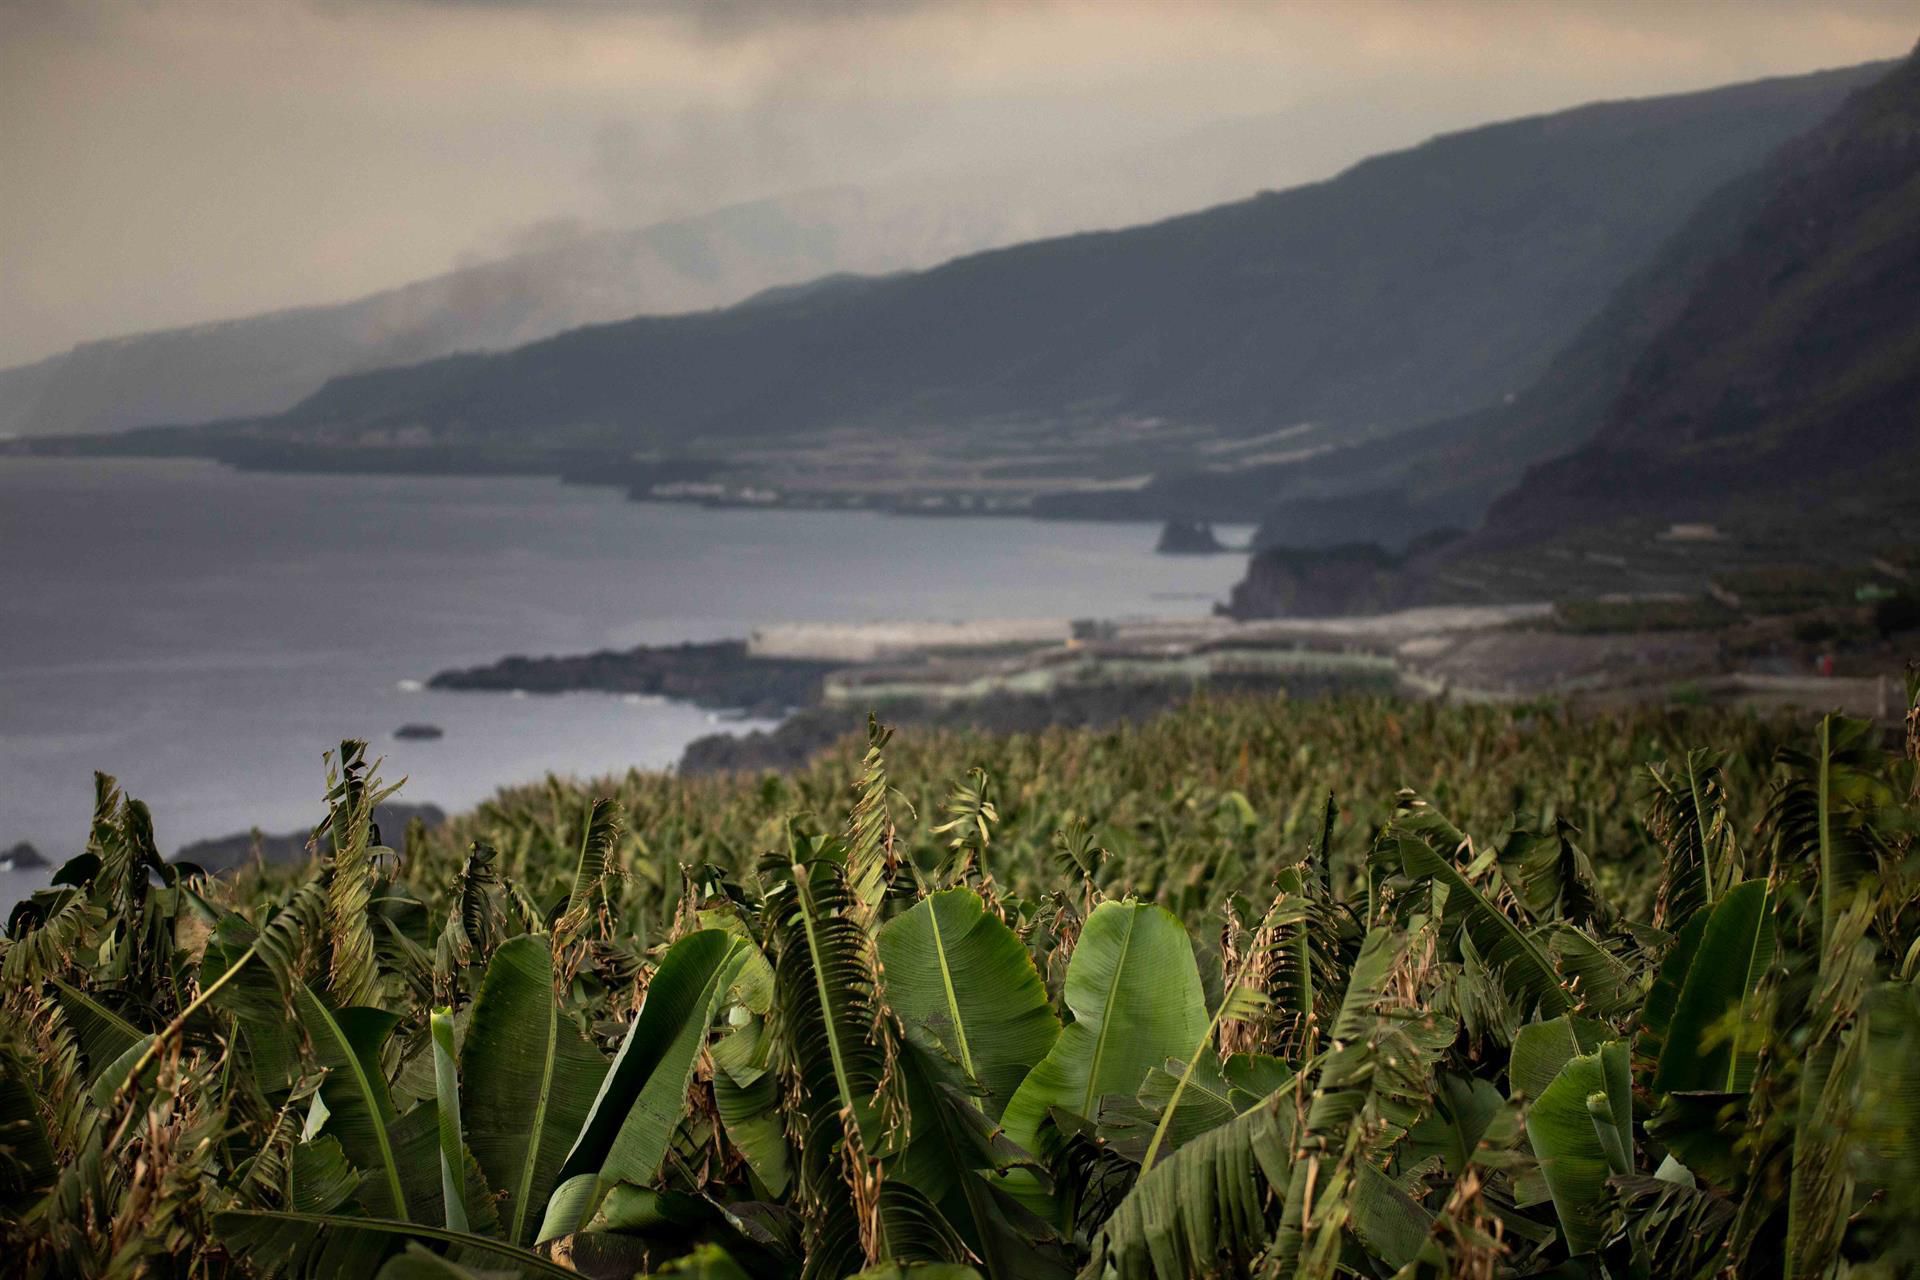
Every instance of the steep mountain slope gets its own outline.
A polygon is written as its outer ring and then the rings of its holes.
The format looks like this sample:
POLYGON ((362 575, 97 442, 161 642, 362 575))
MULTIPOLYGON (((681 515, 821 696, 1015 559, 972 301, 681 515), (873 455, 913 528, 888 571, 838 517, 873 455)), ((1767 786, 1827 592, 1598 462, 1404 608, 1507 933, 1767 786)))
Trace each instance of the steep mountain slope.
MULTIPOLYGON (((1633 513, 1700 519, 1729 503, 1861 476, 1881 485, 1920 461, 1920 50, 1890 75, 1850 100, 1830 122, 1787 148, 1766 170, 1765 199, 1663 328, 1634 358, 1591 442, 1561 460, 1544 464, 1490 510, 1485 537, 1500 540, 1633 513)), ((1909 489, 1905 500, 1920 507, 1920 495, 1909 489)))
POLYGON ((1646 265, 1635 271, 1553 359, 1542 377, 1515 397, 1397 434, 1278 466, 1245 470, 1220 483, 1190 471, 1156 478, 1148 490, 1159 504, 1206 506, 1260 519, 1256 547, 1330 547, 1351 542, 1374 542, 1393 550, 1431 530, 1478 526, 1490 502, 1517 484, 1530 467, 1581 447, 1599 431, 1643 349, 1682 313, 1693 291, 1765 206, 1775 180, 1774 163, 1738 175, 1709 195, 1646 265))
POLYGON ((0 434, 58 434, 281 412, 340 373, 436 358, 460 351, 508 349, 574 327, 650 312, 669 313, 731 304, 764 289, 840 271, 881 271, 928 264, 1006 237, 1024 225, 1002 213, 962 210, 940 218, 919 217, 908 208, 853 189, 834 189, 726 208, 701 216, 634 229, 558 237, 552 244, 337 305, 316 306, 90 343, 35 364, 0 370, 0 434))
POLYGON ((506 349, 587 324, 731 305, 757 293, 838 273, 880 273, 934 265, 962 254, 1088 228, 1120 226, 1174 214, 1325 174, 1350 142, 1298 136, 1298 119, 1265 116, 1226 120, 1043 169, 905 178, 874 188, 837 187, 793 194, 633 229, 589 231, 552 228, 534 233, 537 246, 368 297, 90 343, 30 365, 0 370, 0 435, 102 431, 144 424, 256 416, 283 411, 338 374, 415 362, 463 351, 506 349))
POLYGON ((1362 163, 1333 180, 1127 231, 1073 236, 964 258, 931 271, 701 315, 636 320, 573 332, 501 355, 460 357, 336 380, 284 416, 246 430, 283 439, 725 449, 744 438, 811 437, 841 427, 888 439, 919 430, 951 436, 1013 421, 1031 434, 1091 422, 1118 436, 1172 429, 1190 457, 1194 436, 1232 437, 1315 423, 1321 440, 1398 429, 1495 402, 1538 377, 1553 353, 1706 194, 1812 123, 1877 69, 1860 68, 1673 97, 1606 104, 1469 131, 1362 163))
MULTIPOLYGON (((1881 80, 1851 97, 1827 122, 1783 147, 1762 169, 1715 192, 1645 270, 1637 274, 1555 362, 1542 381, 1510 405, 1404 436, 1399 462, 1421 500, 1482 485, 1506 466, 1500 453, 1527 438, 1573 446, 1497 499, 1474 534, 1418 554, 1397 576, 1368 569, 1366 603, 1375 607, 1414 600, 1645 590, 1701 590, 1710 575, 1733 564, 1860 563, 1881 547, 1920 537, 1920 95, 1919 51, 1881 80), (1718 524, 1718 535, 1675 540, 1660 533, 1673 523, 1718 524)), ((1265 613, 1298 595, 1301 555, 1276 549, 1256 557, 1237 600, 1242 613, 1265 613)), ((1309 559, 1324 578, 1332 550, 1309 559)), ((1277 549, 1282 515, 1266 531, 1277 549)))

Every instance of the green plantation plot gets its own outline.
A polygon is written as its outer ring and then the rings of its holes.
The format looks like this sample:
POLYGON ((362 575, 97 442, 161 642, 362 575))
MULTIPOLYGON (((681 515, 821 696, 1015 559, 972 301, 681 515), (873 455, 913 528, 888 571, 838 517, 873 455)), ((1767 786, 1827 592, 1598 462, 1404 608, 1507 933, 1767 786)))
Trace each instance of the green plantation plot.
POLYGON ((1841 719, 1781 723, 1704 710, 1576 717, 1556 708, 1446 708, 1367 700, 1202 699, 1131 729, 895 739, 880 725, 796 775, 686 779, 651 775, 516 789, 442 828, 376 843, 370 812, 389 791, 357 742, 331 756, 325 812, 305 864, 217 878, 159 860, 146 808, 102 777, 87 850, 12 915, 0 960, 0 1232, 19 1275, 375 1278, 530 1276, 891 1277, 1896 1277, 1920 1268, 1920 779, 1920 708, 1902 728, 1841 719))

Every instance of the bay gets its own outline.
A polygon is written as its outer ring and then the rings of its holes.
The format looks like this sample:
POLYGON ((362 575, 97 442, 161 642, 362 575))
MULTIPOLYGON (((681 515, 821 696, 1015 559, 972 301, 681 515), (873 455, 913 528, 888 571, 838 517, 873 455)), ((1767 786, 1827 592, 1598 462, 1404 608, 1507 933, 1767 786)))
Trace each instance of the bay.
POLYGON ((731 725, 688 705, 593 695, 523 697, 414 690, 437 669, 490 662, 508 653, 545 654, 744 636, 753 626, 782 621, 1197 615, 1206 612, 1242 572, 1240 557, 1157 557, 1152 526, 693 507, 629 502, 618 492, 534 479, 255 475, 196 461, 0 458, 0 849, 26 839, 56 864, 84 843, 94 769, 106 770, 152 806, 162 849, 255 826, 274 833, 312 824, 322 811, 323 753, 345 737, 367 737, 389 777, 407 776, 403 799, 462 810, 509 783, 671 766, 689 740, 731 725), (410 721, 444 728, 440 741, 396 741, 393 731, 410 721))

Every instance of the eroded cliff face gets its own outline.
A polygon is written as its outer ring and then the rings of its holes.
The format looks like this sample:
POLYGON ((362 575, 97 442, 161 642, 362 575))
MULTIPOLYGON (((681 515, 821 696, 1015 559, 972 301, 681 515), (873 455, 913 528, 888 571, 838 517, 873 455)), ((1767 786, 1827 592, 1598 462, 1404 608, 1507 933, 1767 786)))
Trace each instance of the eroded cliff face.
POLYGON ((1372 544, 1353 544, 1325 549, 1272 548, 1250 557, 1247 574, 1234 588, 1224 612, 1238 619, 1289 617, 1326 617, 1376 613, 1403 606, 1409 598, 1408 584, 1396 558, 1372 544))

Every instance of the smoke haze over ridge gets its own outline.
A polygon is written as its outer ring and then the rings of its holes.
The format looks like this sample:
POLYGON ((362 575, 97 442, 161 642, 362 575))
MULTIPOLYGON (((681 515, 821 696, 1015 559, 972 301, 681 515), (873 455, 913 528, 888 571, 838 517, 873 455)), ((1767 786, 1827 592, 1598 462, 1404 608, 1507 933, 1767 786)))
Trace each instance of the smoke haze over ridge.
POLYGON ((906 191, 989 181, 1022 191, 1035 219, 1086 220, 1075 176, 1098 158, 1177 153, 1184 137, 1248 130, 1215 171, 1176 178, 1143 162, 1138 184, 1102 188, 1101 222, 1110 226, 1245 192, 1320 178, 1365 155, 1467 125, 1589 100, 1671 91, 1896 55, 1912 44, 1912 6, 1876 0, 1668 5, 1597 0, 1525 8, 1479 0, 1293 6, 914 2, 890 4, 573 0, 181 0, 145 7, 81 0, 0 0, 0 365, 33 359, 87 339, 355 296, 577 227, 636 225, 752 199, 835 185, 906 191))

